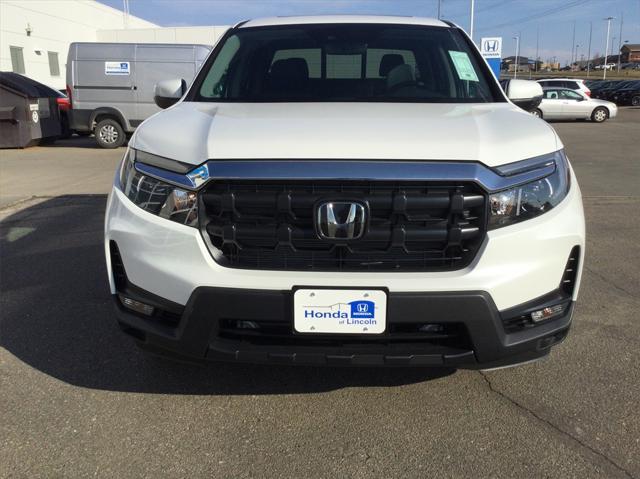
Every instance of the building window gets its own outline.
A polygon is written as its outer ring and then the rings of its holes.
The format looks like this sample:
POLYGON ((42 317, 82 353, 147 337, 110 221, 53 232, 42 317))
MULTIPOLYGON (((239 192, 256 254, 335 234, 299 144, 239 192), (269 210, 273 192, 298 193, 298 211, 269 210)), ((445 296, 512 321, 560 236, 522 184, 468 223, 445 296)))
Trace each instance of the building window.
POLYGON ((48 58, 50 73, 51 76, 60 76, 60 70, 59 66, 58 53, 49 51, 48 54, 48 58))
POLYGON ((23 74, 25 73, 24 59, 23 54, 23 47, 10 46, 10 52, 12 68, 12 71, 16 73, 23 74))

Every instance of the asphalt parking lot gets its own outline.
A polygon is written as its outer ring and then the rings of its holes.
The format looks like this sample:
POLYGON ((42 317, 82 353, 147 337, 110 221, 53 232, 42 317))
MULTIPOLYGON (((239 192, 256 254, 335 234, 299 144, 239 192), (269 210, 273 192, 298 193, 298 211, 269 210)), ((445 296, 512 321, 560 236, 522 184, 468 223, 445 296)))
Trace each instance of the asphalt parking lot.
POLYGON ((176 363, 142 353, 116 328, 103 259, 102 233, 104 208, 114 170, 124 150, 97 150, 90 138, 66 140, 52 146, 0 152, 0 477, 432 477, 532 477, 621 478, 640 477, 640 320, 640 227, 637 220, 640 203, 640 109, 625 108, 616 119, 599 125, 588 122, 553 123, 567 148, 582 189, 587 217, 587 259, 578 306, 569 338, 553 350, 549 360, 512 369, 489 372, 410 369, 328 369, 217 364, 202 366, 176 363))

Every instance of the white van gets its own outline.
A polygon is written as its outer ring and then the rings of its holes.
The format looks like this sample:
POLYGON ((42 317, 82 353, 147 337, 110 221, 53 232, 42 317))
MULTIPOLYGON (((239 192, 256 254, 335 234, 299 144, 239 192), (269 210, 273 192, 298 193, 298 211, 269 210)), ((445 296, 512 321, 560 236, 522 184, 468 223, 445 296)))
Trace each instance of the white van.
POLYGON ((166 44, 84 43, 71 43, 68 55, 66 72, 68 97, 71 101, 70 128, 78 132, 94 132, 98 146, 105 148, 116 148, 125 143, 127 133, 132 133, 143 120, 160 110, 153 101, 154 84, 162 80, 179 77, 189 84, 212 49, 208 45, 166 44))

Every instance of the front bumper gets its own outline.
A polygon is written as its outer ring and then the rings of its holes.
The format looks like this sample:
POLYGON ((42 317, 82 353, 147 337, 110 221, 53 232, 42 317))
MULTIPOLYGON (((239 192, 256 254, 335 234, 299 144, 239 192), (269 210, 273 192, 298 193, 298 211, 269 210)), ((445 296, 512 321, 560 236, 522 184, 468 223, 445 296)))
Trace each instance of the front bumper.
MULTIPOLYGON (((196 289, 181 312, 176 312, 176 305, 167 303, 130 285, 127 294, 174 313, 146 317, 126 310, 114 294, 118 321, 123 330, 135 338, 146 349, 186 358, 261 363, 358 366, 418 366, 480 368, 492 368, 516 364, 541 358, 566 337, 570 326, 574 303, 570 302, 564 315, 539 325, 507 335, 503 326, 504 314, 500 314, 487 292, 411 293, 390 293, 388 299, 387 331, 381 335, 371 336, 301 335, 293 332, 292 292, 202 287, 196 289), (400 325, 404 331, 426 322, 442 327, 440 334, 421 333, 414 329, 412 334, 397 333, 400 325), (265 333, 255 329, 233 329, 228 325, 247 324, 258 325, 265 333)), ((512 317, 549 301, 549 295, 508 311, 512 317)))

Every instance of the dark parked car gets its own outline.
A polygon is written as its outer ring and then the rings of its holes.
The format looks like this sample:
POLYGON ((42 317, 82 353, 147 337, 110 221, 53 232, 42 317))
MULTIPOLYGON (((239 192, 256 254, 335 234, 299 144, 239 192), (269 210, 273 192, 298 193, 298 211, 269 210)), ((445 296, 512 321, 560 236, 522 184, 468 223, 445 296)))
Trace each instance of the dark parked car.
POLYGON ((616 104, 621 105, 625 105, 640 106, 640 80, 636 80, 631 85, 621 89, 616 90, 613 96, 613 100, 616 104))
POLYGON ((600 88, 596 88, 592 95, 594 98, 611 101, 611 97, 615 91, 622 88, 626 88, 627 84, 633 82, 626 80, 614 80, 609 83, 601 86, 600 88))
POLYGON ((614 87, 603 92, 607 96, 606 100, 618 103, 618 99, 622 93, 636 88, 640 85, 640 81, 636 80, 627 80, 629 81, 624 81, 614 87))

